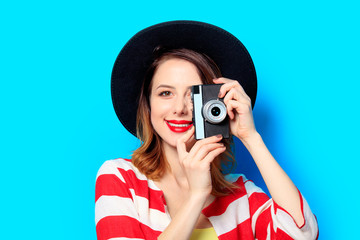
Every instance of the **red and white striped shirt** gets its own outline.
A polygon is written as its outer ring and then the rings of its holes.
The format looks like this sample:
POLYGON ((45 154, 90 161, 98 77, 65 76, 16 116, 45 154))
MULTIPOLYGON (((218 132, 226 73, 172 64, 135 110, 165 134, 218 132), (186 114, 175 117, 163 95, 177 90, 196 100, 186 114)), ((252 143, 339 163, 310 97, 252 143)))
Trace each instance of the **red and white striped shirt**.
MULTIPOLYGON (((171 220, 163 193, 153 182, 140 173, 130 160, 120 159, 106 161, 100 168, 96 178, 95 215, 96 228, 98 240, 117 239, 145 239, 149 240, 156 239, 169 224, 171 220)), ((318 239, 318 227, 316 219, 300 192, 301 206, 305 222, 302 226, 297 226, 292 217, 283 209, 279 206, 251 181, 247 180, 244 175, 238 174, 227 175, 228 179, 241 187, 230 195, 216 198, 211 204, 201 211, 207 217, 213 226, 220 240, 233 239, 257 239, 261 240, 274 239, 318 239)))

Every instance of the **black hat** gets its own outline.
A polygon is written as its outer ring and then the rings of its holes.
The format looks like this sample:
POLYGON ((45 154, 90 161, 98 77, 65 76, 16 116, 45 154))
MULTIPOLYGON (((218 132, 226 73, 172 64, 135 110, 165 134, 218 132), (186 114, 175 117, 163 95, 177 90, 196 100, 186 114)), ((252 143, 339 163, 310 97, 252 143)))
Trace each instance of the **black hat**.
POLYGON ((254 106, 257 92, 257 84, 255 68, 252 60, 248 52, 242 43, 234 36, 228 32, 216 26, 202 22, 192 21, 171 21, 154 25, 144 29, 133 36, 125 45, 120 52, 113 67, 111 79, 111 92, 114 109, 119 119, 125 128, 131 133, 136 136, 136 117, 141 86, 146 72, 154 59, 153 51, 156 47, 160 46, 172 49, 186 48, 197 52, 207 54, 218 66, 223 76, 231 79, 238 80, 241 85, 252 101, 252 106, 254 106))

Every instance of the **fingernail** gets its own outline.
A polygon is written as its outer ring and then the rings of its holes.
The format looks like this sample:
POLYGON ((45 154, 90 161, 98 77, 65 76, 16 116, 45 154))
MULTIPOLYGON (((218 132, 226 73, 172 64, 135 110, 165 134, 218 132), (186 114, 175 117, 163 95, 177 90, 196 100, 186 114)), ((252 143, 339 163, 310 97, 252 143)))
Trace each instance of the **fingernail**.
POLYGON ((219 134, 215 136, 218 138, 222 138, 222 136, 223 135, 219 134))

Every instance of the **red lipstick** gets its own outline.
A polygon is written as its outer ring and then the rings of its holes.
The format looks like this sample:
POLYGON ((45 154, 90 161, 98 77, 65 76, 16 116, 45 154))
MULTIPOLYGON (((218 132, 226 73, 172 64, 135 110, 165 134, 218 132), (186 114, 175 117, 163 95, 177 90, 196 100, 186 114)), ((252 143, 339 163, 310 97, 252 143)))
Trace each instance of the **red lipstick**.
POLYGON ((179 120, 165 120, 167 125, 171 131, 178 133, 181 133, 187 131, 193 125, 192 122, 193 121, 179 120))

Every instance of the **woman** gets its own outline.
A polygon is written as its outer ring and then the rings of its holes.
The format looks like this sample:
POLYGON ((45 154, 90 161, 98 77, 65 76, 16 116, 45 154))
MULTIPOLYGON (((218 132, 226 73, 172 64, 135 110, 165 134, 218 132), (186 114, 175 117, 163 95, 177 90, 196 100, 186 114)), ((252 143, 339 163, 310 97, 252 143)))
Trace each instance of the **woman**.
POLYGON ((223 30, 208 24, 185 21, 176 21, 156 25, 140 32, 131 39, 120 53, 114 66, 112 78, 112 94, 114 106, 119 119, 130 132, 134 133, 135 129, 142 144, 134 153, 131 160, 118 159, 105 162, 99 171, 96 184, 96 224, 98 239, 202 239, 243 239, 317 239, 318 232, 316 220, 305 200, 290 179, 270 154, 255 127, 252 115, 252 109, 256 95, 256 78, 253 64, 245 48, 236 38, 223 30), (190 99, 190 86, 211 83, 222 84, 218 97, 223 98, 230 121, 230 133, 240 139, 252 156, 270 192, 272 199, 242 175, 224 175, 222 168, 232 154, 230 148, 231 139, 223 139, 221 135, 212 136, 201 140, 195 140, 192 119, 192 105, 190 99), (130 107, 129 103, 134 101, 134 96, 139 102, 135 107, 130 107), (221 71, 226 76, 236 76, 235 80, 221 77, 221 71), (229 57, 233 66, 228 71, 225 66, 229 65, 229 57), (134 116, 137 111, 137 123, 134 128, 134 116), (168 45, 171 47, 154 47, 158 45, 168 45), (216 35, 215 43, 210 41, 216 35), (146 53, 150 48, 154 53, 146 53), (226 60, 217 56, 227 56, 226 60), (233 68, 241 69, 234 73, 233 68), (150 55, 155 57, 149 61, 150 55), (209 56, 214 56, 215 61, 209 56))

